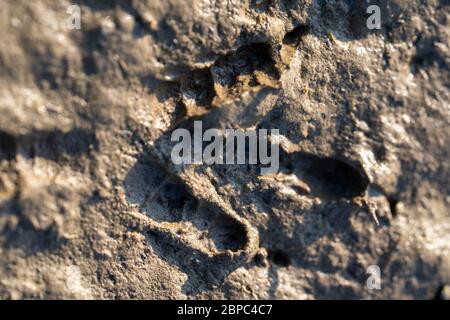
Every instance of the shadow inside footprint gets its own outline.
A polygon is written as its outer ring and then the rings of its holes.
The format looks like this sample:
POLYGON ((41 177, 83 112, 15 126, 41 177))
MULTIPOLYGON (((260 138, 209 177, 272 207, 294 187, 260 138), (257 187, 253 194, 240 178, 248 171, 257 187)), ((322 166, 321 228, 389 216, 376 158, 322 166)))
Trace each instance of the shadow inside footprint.
POLYGON ((219 252, 228 250, 235 251, 244 248, 247 241, 246 231, 243 225, 224 214, 217 209, 210 207, 206 201, 194 197, 180 179, 167 173, 165 169, 155 161, 147 159, 137 162, 127 175, 124 185, 127 197, 129 202, 139 206, 140 211, 157 223, 170 222, 173 232, 190 239, 192 244, 206 252, 219 252))
POLYGON ((202 221, 207 221, 206 228, 208 234, 216 249, 220 251, 230 250, 232 251, 236 251, 244 248, 247 241, 246 232, 244 228, 241 224, 229 217, 219 213, 215 213, 208 207, 206 203, 201 203, 196 213, 202 221))
POLYGON ((138 206, 140 211, 151 219, 155 224, 149 225, 145 234, 148 242, 160 258, 180 268, 189 277, 182 290, 189 295, 212 289, 216 285, 220 285, 228 274, 234 270, 241 259, 240 257, 231 258, 226 252, 230 250, 234 252, 244 248, 248 240, 244 225, 223 213, 203 199, 198 199, 191 194, 183 181, 167 172, 163 165, 147 155, 142 157, 129 172, 124 182, 125 192, 129 202, 138 206))
POLYGON ((312 195, 328 198, 350 198, 363 195, 367 189, 369 183, 369 179, 362 168, 358 168, 354 165, 340 159, 329 157, 321 157, 311 154, 300 152, 290 155, 287 165, 287 167, 309 186, 312 195))

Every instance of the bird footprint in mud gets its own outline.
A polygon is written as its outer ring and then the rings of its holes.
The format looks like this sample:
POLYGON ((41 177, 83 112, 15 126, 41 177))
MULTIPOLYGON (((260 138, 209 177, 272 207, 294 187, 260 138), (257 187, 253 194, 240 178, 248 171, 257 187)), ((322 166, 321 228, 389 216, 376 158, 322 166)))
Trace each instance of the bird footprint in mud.
POLYGON ((141 225, 143 233, 147 235, 147 239, 159 256, 170 263, 179 266, 181 270, 188 275, 188 286, 200 282, 205 284, 206 288, 222 283, 227 274, 252 257, 257 248, 258 238, 252 227, 221 200, 208 180, 201 177, 185 176, 181 174, 175 176, 167 172, 166 168, 153 159, 143 159, 143 156, 130 171, 125 181, 125 188, 127 196, 129 202, 139 207, 139 212, 131 213, 133 219, 141 225))
POLYGON ((129 202, 138 206, 139 212, 130 213, 134 223, 140 224, 146 232, 148 241, 160 257, 172 264, 180 267, 188 276, 188 285, 199 291, 198 284, 203 282, 205 288, 222 283, 226 275, 253 257, 259 247, 259 241, 257 233, 247 220, 236 213, 218 194, 210 179, 185 167, 181 172, 172 165, 166 156, 168 148, 163 146, 173 128, 188 124, 193 118, 207 116, 212 108, 234 99, 246 91, 259 90, 266 87, 279 88, 281 74, 288 66, 301 37, 307 30, 306 26, 300 25, 287 34, 282 44, 256 43, 244 45, 218 58, 210 68, 191 70, 187 75, 181 76, 175 82, 177 100, 185 109, 180 119, 176 119, 169 128, 141 157, 129 173, 125 181, 125 189, 129 202))

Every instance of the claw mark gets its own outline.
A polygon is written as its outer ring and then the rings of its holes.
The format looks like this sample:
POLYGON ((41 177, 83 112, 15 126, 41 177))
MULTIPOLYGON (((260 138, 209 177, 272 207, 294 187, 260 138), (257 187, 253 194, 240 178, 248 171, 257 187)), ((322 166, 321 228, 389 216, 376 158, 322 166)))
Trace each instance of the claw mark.
POLYGON ((371 215, 373 219, 377 226, 379 226, 379 221, 376 213, 378 209, 377 205, 374 201, 370 201, 369 196, 367 191, 363 197, 357 197, 353 198, 353 203, 357 205, 359 208, 367 210, 371 215))
POLYGON ((10 161, 16 158, 16 141, 15 137, 6 132, 2 131, 0 131, 0 160, 6 160, 10 161))

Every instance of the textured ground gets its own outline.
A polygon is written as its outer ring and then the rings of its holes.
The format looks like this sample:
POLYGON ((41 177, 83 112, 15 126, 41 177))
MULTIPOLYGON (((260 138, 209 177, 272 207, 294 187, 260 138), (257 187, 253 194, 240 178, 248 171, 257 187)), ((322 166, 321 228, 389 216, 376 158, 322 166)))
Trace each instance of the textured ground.
POLYGON ((65 29, 69 1, 0 1, 0 298, 173 298, 269 298, 292 299, 349 298, 443 298, 450 295, 450 66, 450 4, 448 0, 415 0, 369 1, 382 7, 382 30, 369 31, 366 27, 365 1, 319 0, 247 0, 81 1, 82 30, 65 29), (205 128, 277 128, 281 134, 280 174, 262 177, 258 166, 173 166, 170 161, 170 135, 174 128, 191 128, 194 119, 202 120, 205 128), (382 273, 382 290, 368 290, 366 267, 378 264, 382 273), (380 223, 377 227, 369 210, 377 214, 380 223))

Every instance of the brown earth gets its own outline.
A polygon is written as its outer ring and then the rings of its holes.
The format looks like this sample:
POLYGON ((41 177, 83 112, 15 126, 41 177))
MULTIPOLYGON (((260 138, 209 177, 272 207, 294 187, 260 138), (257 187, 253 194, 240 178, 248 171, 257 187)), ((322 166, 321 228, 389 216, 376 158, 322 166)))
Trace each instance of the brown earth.
POLYGON ((81 1, 81 31, 66 28, 68 1, 34 1, 0 0, 0 298, 201 299, 275 298, 280 299, 366 298, 432 299, 448 297, 450 282, 450 90, 450 4, 448 0, 374 0, 382 9, 382 30, 368 31, 365 1, 301 0, 247 0, 81 1), (170 163, 171 133, 175 128, 192 129, 193 120, 202 120, 204 128, 265 128, 281 130, 280 174, 263 177, 257 165, 188 165, 179 168, 170 163), (368 290, 366 269, 373 264, 381 268, 381 290, 368 290))

